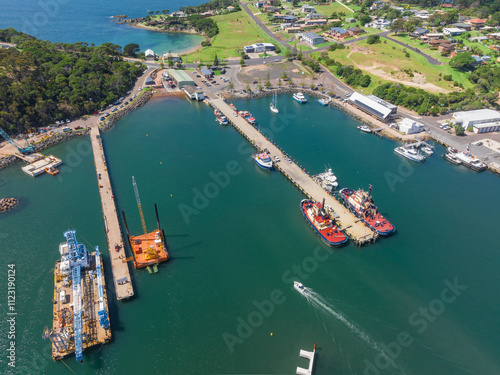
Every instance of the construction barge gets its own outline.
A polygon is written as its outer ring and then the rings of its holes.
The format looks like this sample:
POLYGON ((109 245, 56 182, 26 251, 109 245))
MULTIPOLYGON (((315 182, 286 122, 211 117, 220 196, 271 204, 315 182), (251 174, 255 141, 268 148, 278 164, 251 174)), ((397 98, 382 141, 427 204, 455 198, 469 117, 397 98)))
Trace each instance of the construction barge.
POLYGON ((160 227, 160 223, 156 204, 154 204, 157 222, 157 229, 148 233, 146 226, 138 189, 134 177, 132 177, 133 185, 144 235, 131 236, 129 231, 124 212, 122 211, 129 243, 133 255, 134 267, 136 268, 147 268, 150 274, 158 272, 158 265, 162 262, 168 261, 169 257, 164 230, 160 227))
POLYGON ((52 359, 60 360, 74 353, 78 362, 83 362, 83 351, 92 347, 108 343, 112 336, 110 327, 107 297, 104 277, 102 257, 98 247, 95 247, 95 252, 89 253, 84 245, 76 241, 75 230, 70 230, 63 233, 67 241, 59 245, 60 259, 55 263, 54 276, 53 320, 52 329, 44 328, 43 339, 50 339, 52 346, 52 359))

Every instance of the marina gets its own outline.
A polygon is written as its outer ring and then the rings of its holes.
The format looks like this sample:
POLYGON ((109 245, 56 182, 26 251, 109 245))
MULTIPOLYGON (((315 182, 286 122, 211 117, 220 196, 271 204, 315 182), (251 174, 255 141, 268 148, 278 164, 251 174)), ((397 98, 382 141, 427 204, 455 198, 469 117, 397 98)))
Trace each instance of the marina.
MULTIPOLYGON (((289 159, 285 159, 289 163, 274 163, 274 168, 282 173, 300 190, 310 199, 320 203, 325 198, 325 206, 331 207, 330 215, 332 215, 340 230, 350 238, 352 242, 359 246, 375 241, 378 235, 367 227, 334 197, 329 195, 315 182, 311 176, 306 173, 295 163, 289 159)), ((266 149, 271 156, 279 156, 283 154, 278 148, 256 129, 240 117, 229 117, 233 110, 223 99, 214 99, 209 101, 210 105, 217 109, 231 119, 230 122, 250 143, 260 151, 266 149)))
POLYGON ((57 361, 74 353, 77 361, 83 362, 83 351, 92 347, 108 343, 112 337, 109 320, 108 303, 103 270, 103 264, 99 249, 95 246, 95 252, 89 253, 84 245, 76 240, 76 235, 74 230, 63 233, 67 241, 59 245, 60 260, 55 263, 54 274, 53 323, 51 329, 45 327, 43 337, 50 340, 52 344, 52 358, 57 361))
POLYGON ((127 299, 133 297, 134 293, 129 270, 128 263, 123 261, 126 259, 125 248, 123 238, 121 232, 115 201, 103 148, 100 132, 98 127, 92 127, 90 131, 90 135, 95 165, 104 221, 105 230, 113 274, 114 284, 117 300, 127 299), (117 252, 115 243, 119 248, 117 252))

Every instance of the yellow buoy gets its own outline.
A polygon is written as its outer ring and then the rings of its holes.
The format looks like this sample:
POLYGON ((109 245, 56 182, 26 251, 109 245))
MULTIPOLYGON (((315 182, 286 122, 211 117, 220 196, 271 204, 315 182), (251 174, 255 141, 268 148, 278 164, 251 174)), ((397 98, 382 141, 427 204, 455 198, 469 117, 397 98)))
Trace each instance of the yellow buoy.
POLYGON ((270 335, 273 336, 273 333, 271 331, 270 335))
POLYGON ((162 164, 162 162, 159 163, 162 164))

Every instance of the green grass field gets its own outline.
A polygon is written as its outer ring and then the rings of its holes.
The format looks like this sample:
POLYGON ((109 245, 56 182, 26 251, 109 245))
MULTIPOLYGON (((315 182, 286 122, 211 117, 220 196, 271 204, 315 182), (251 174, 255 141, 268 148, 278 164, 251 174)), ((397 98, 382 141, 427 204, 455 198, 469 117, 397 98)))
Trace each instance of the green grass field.
POLYGON ((405 84, 405 81, 411 82, 411 77, 402 69, 410 69, 415 75, 422 74, 425 78, 425 82, 446 90, 457 90, 451 83, 455 81, 463 84, 465 88, 473 86, 467 79, 467 73, 458 72, 453 69, 447 64, 443 64, 438 66, 432 65, 427 62, 426 58, 412 51, 407 50, 410 55, 410 59, 406 57, 403 51, 404 47, 390 41, 386 43, 374 44, 370 45, 364 40, 356 43, 357 47, 374 52, 374 53, 353 52, 352 48, 328 52, 328 56, 344 64, 349 65, 357 66, 364 71, 368 71, 372 78, 372 86, 375 81, 378 86, 379 82, 395 80, 405 84), (452 74, 452 82, 444 81, 441 76, 452 74), (377 66, 377 71, 383 71, 380 74, 369 69, 377 66))
MULTIPOLYGON (((333 12, 339 13, 343 11, 346 15, 346 17, 351 17, 354 13, 349 11, 348 9, 341 4, 337 2, 335 2, 328 5, 324 5, 320 6, 316 5, 311 5, 314 6, 317 12, 324 16, 330 17, 333 12)), ((354 10, 352 6, 349 4, 347 4, 348 7, 354 10)))
POLYGON ((183 59, 186 63, 199 62, 212 62, 216 53, 219 59, 225 59, 229 57, 236 57, 240 55, 235 50, 241 49, 246 45, 261 42, 275 42, 259 28, 250 18, 245 11, 240 11, 218 16, 214 16, 213 19, 217 24, 219 28, 219 34, 212 39, 212 45, 201 49, 190 54, 182 55, 183 59))

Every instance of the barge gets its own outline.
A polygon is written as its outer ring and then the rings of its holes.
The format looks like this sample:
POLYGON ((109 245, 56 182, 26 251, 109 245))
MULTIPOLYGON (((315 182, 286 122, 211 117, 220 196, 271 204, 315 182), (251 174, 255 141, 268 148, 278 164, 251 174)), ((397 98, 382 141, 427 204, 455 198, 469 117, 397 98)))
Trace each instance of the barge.
POLYGON ((76 360, 83 363, 83 351, 92 347, 105 344, 111 340, 112 334, 110 328, 108 306, 102 260, 99 248, 95 246, 95 252, 89 253, 84 245, 76 240, 76 233, 73 229, 63 233, 67 241, 59 245, 60 260, 55 263, 54 276, 53 318, 52 330, 45 326, 43 339, 50 339, 52 346, 52 356, 53 360, 60 360, 75 353, 76 360))

